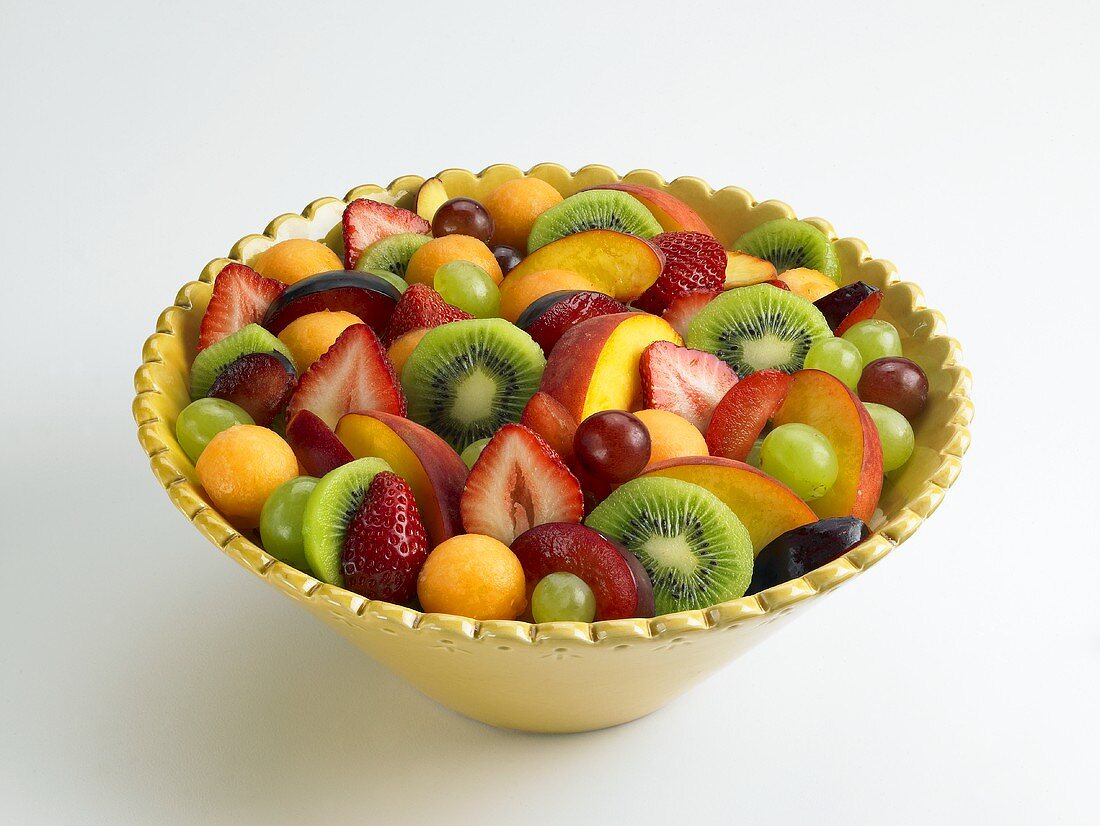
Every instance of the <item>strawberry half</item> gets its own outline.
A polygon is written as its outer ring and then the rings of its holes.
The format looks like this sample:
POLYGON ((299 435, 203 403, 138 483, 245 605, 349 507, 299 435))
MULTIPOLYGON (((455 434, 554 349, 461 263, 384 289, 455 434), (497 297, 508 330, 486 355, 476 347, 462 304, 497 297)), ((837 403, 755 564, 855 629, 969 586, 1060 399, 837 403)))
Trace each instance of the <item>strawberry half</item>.
POLYGON ((557 399, 545 392, 538 391, 530 399, 524 409, 519 423, 532 430, 544 439, 551 447, 567 464, 571 465, 573 460, 573 442, 578 424, 571 414, 557 399))
POLYGON ((248 413, 257 425, 268 427, 279 412, 285 408, 294 390, 297 379, 296 371, 287 358, 278 352, 264 353, 255 352, 241 355, 217 375, 208 392, 208 396, 226 400, 238 405, 248 413))
POLYGON ((448 303, 431 287, 421 284, 414 284, 409 287, 398 302, 391 317, 384 341, 387 347, 402 335, 413 330, 437 327, 450 322, 473 319, 472 315, 448 303))
POLYGON ((367 598, 401 604, 409 602, 415 593, 418 574, 429 553, 426 533, 410 487, 401 477, 391 471, 383 471, 374 476, 360 505, 348 525, 342 557, 342 569, 346 588, 367 598))
POLYGON ((351 462, 354 458, 328 425, 310 410, 302 410, 291 419, 286 429, 286 439, 306 473, 319 478, 336 468, 351 462))
POLYGON ((351 202, 344 211, 342 220, 345 264, 347 269, 354 269, 363 250, 382 238, 401 233, 431 234, 430 224, 415 213, 405 209, 364 198, 351 202))
POLYGON ((303 410, 313 411, 330 429, 334 429, 342 416, 351 412, 367 412, 376 410, 402 416, 406 414, 406 402, 391 363, 376 334, 366 324, 356 324, 344 330, 327 352, 307 370, 301 378, 287 408, 287 418, 290 422, 303 410))
POLYGON ((715 408, 727 393, 738 381, 736 373, 723 361, 712 354, 684 347, 665 341, 652 343, 643 353, 640 360, 641 381, 644 407, 665 410, 683 416, 705 434, 715 408))
POLYGON ((692 320, 706 305, 722 292, 709 290, 687 293, 673 300, 663 314, 663 318, 686 340, 688 329, 692 320))
POLYGON ((580 484, 555 451, 535 432, 519 424, 506 424, 492 437, 471 469, 461 498, 460 509, 464 528, 467 532, 491 536, 508 545, 518 536, 535 525, 556 522, 580 523, 584 513, 584 502, 580 484))
POLYGON ((720 242, 710 235, 697 232, 665 232, 653 237, 650 241, 664 253, 665 264, 659 277, 633 305, 658 316, 677 298, 687 293, 702 290, 719 290, 724 286, 727 255, 720 242))
POLYGON ((262 323, 268 307, 288 288, 285 284, 262 276, 246 265, 238 263, 230 263, 221 270, 215 279, 211 298, 201 322, 197 349, 200 351, 249 325, 262 323))

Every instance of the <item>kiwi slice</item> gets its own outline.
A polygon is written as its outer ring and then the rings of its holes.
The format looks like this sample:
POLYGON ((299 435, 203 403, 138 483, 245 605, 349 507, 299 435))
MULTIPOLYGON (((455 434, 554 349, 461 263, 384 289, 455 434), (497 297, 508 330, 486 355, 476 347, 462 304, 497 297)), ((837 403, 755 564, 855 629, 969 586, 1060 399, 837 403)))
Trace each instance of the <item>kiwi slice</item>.
POLYGON ((734 245, 734 249, 771 262, 779 273, 802 267, 817 270, 838 283, 841 275, 839 261, 834 247, 825 234, 811 224, 796 219, 778 218, 767 222, 743 234, 734 245))
POLYGON ((623 484, 591 512, 584 524, 619 541, 634 553, 651 577, 657 614, 699 609, 742 596, 750 584, 753 564, 753 547, 748 531, 731 509, 707 489, 682 480, 657 477, 643 477, 623 484))
POLYGON ((315 577, 329 584, 343 586, 342 558, 347 528, 362 502, 376 473, 392 470, 383 459, 368 457, 350 462, 331 471, 318 482, 307 499, 303 515, 302 530, 305 557, 315 577))
POLYGON ((373 271, 383 271, 391 273, 404 279, 409 261, 414 253, 422 246, 432 240, 430 236, 417 233, 400 233, 382 238, 366 248, 357 261, 356 268, 360 272, 373 271))
POLYGON ((611 230, 636 235, 648 239, 662 232, 662 228, 650 211, 635 198, 627 193, 615 190, 588 190, 572 195, 544 212, 535 220, 528 238, 528 253, 570 234, 597 229, 611 230))
POLYGON ((293 358, 283 342, 258 324, 249 324, 234 333, 206 348, 197 355, 192 365, 190 390, 192 399, 198 399, 206 396, 218 375, 241 356, 253 353, 272 353, 285 359, 289 366, 296 372, 293 358))
POLYGON ((411 354, 402 369, 401 382, 408 401, 408 417, 432 430, 460 452, 478 439, 490 437, 505 423, 518 421, 527 402, 538 389, 546 362, 541 347, 525 332, 503 319, 491 318, 452 322, 429 330, 411 354))
POLYGON ((807 352, 815 342, 833 335, 825 318, 811 302, 791 292, 766 284, 759 284, 729 290, 708 303, 692 320, 687 332, 687 346, 714 354, 723 360, 742 378, 756 371, 774 369, 790 373, 802 369, 807 352))

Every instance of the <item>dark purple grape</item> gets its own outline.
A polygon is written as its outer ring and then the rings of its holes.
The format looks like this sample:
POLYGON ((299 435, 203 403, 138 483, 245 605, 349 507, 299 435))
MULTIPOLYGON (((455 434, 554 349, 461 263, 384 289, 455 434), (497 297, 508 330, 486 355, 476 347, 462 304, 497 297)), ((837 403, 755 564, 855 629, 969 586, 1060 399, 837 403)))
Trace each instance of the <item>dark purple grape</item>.
POLYGON ((600 480, 611 483, 623 483, 633 478, 648 464, 651 451, 651 438, 648 430, 641 420, 629 412, 618 410, 611 410, 592 414, 578 426, 574 439, 574 453, 583 470, 600 480))
POLYGON ((493 254, 501 268, 503 275, 506 275, 523 260, 523 254, 518 250, 505 244, 492 247, 493 254))
POLYGON ((471 198, 457 197, 447 201, 438 208, 432 220, 432 234, 436 237, 458 234, 476 238, 486 244, 490 242, 495 228, 492 216, 481 203, 471 198))
POLYGON ((929 386, 926 374, 914 361, 901 357, 885 357, 874 360, 864 367, 857 387, 860 400, 888 406, 912 421, 922 412, 927 401, 929 386))
POLYGON ((854 517, 849 516, 824 519, 787 531, 766 545, 756 557, 752 578, 747 594, 754 594, 781 583, 798 578, 836 559, 871 535, 871 531, 865 523, 854 517))

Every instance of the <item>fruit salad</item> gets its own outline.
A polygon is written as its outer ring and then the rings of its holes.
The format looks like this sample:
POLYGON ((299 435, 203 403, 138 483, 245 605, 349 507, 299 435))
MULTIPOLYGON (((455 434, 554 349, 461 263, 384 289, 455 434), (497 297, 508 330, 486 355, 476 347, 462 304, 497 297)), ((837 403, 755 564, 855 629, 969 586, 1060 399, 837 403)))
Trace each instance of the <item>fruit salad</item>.
POLYGON ((930 387, 922 367, 903 356, 899 331, 878 315, 883 293, 864 282, 847 283, 831 240, 811 223, 783 217, 750 228, 726 250, 694 209, 666 192, 625 182, 597 186, 566 197, 540 178, 507 180, 479 201, 449 192, 440 178, 426 180, 409 209, 369 197, 353 200, 324 240, 280 240, 246 264, 230 263, 215 277, 189 378, 192 401, 175 420, 178 441, 213 507, 274 557, 318 579, 369 598, 476 619, 591 622, 701 609, 799 577, 839 557, 869 536, 884 478, 907 465, 930 387))

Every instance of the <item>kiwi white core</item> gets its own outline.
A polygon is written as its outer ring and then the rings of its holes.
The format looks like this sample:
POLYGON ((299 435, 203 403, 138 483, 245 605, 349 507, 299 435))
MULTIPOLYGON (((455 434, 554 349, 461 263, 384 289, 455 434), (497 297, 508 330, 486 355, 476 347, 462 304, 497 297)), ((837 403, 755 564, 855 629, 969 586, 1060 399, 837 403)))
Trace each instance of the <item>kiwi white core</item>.
POLYGON ((757 370, 766 369, 778 364, 784 364, 790 361, 793 356, 792 342, 781 338, 770 331, 758 339, 746 339, 742 341, 743 360, 757 370))
POLYGON ((698 561, 686 538, 681 535, 670 537, 655 535, 648 538, 641 546, 642 551, 661 566, 668 569, 676 570, 686 577, 690 577, 694 574, 698 561))
POLYGON ((455 398, 452 411, 454 417, 461 421, 468 422, 488 417, 493 413, 492 404, 496 397, 497 383, 493 376, 479 368, 462 379, 455 388, 455 398))

